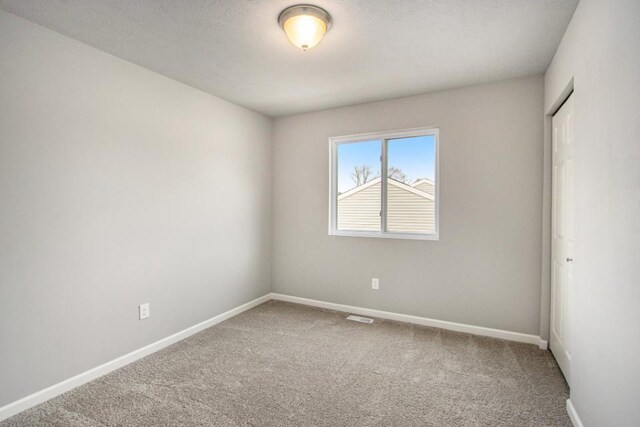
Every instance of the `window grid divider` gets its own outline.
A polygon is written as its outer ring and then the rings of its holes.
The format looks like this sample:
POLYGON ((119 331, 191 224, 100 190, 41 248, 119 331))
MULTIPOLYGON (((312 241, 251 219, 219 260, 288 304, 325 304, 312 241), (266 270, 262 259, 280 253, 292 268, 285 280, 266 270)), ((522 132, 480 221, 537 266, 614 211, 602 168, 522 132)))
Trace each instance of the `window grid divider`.
POLYGON ((388 184, 387 177, 388 172, 387 165, 388 155, 387 150, 388 144, 386 138, 382 138, 381 141, 381 202, 381 217, 380 232, 383 233, 387 232, 387 196, 386 198, 388 184))

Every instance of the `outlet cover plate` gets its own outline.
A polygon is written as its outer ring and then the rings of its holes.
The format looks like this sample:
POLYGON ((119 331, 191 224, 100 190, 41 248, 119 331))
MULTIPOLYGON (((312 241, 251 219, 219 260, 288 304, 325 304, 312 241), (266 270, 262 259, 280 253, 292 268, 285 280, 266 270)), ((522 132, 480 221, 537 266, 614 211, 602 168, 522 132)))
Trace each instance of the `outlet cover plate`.
POLYGON ((139 319, 141 320, 146 319, 150 317, 150 305, 149 303, 146 303, 139 305, 139 319))

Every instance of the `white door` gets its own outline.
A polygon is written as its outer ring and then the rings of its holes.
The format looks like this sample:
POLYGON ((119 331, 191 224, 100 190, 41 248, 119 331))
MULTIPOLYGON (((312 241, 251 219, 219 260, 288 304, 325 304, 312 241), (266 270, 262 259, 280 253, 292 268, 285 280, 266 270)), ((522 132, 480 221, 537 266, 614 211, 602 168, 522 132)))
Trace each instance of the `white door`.
POLYGON ((567 380, 570 385, 571 347, 571 342, 568 318, 569 294, 572 288, 573 218, 574 135, 574 97, 572 94, 552 118, 552 243, 550 341, 550 348, 567 380))

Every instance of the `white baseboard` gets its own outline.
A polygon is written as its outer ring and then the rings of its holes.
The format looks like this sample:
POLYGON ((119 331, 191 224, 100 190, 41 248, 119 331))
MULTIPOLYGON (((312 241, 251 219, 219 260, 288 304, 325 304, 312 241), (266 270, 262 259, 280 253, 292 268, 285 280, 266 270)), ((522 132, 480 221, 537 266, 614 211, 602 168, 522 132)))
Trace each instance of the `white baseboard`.
POLYGON ((581 420, 577 412, 570 399, 567 399, 566 404, 566 408, 569 416, 572 422, 574 427, 584 427, 584 425, 581 420))
POLYGON ((267 294, 254 300, 190 327, 153 343, 77 375, 4 406, 0 408, 0 421, 10 417, 31 407, 41 403, 95 379, 177 342, 261 304, 271 299, 271 294, 267 294))
MULTIPOLYGON (((0 408, 0 421, 84 384, 177 342, 272 299, 306 305, 338 311, 398 321, 479 335, 538 345, 542 349, 547 349, 547 343, 538 336, 433 319, 327 302, 275 293, 270 293, 212 318, 202 322, 141 348, 44 389, 4 406, 0 408)), ((571 403, 567 400, 567 408, 575 426, 582 426, 571 403), (570 407, 578 422, 574 420, 570 407)))
POLYGON ((471 325, 397 313, 346 305, 310 299, 275 293, 271 293, 271 298, 277 300, 301 304, 338 311, 360 315, 380 318, 415 324, 483 336, 497 338, 536 345, 545 350, 547 349, 547 341, 541 339, 539 336, 471 325))
POLYGON ((543 340, 541 337, 537 337, 538 341, 537 344, 541 350, 548 350, 548 342, 547 340, 543 340))

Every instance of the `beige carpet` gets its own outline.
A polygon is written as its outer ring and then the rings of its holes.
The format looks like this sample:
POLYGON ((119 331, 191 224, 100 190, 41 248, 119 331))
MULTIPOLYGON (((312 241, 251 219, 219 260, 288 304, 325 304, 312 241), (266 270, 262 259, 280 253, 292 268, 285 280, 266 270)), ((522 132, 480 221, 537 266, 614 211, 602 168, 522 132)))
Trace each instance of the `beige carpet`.
POLYGON ((252 426, 572 426, 565 410, 568 388, 551 354, 534 346, 381 320, 369 325, 347 321, 344 314, 279 302, 271 301, 86 385, 0 423, 0 427, 19 426, 252 426))

